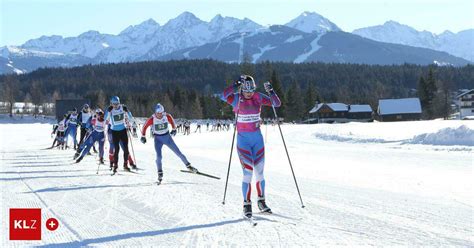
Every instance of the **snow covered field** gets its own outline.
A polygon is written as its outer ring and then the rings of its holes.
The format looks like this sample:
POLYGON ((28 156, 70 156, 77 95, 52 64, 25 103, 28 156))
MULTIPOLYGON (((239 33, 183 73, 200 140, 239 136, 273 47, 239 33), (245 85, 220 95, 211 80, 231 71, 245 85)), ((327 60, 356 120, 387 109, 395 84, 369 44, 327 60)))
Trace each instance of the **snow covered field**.
POLYGON ((262 127, 262 132, 266 140, 266 158, 267 202, 275 215, 256 215, 258 226, 252 227, 241 219, 241 169, 235 153, 232 163, 226 205, 221 204, 233 131, 212 132, 193 133, 189 136, 177 135, 174 139, 194 166, 201 170, 222 177, 218 180, 179 172, 184 166, 170 150, 164 147, 164 182, 159 186, 152 184, 156 179, 155 156, 151 139, 145 146, 134 138, 133 143, 140 169, 139 175, 122 172, 112 178, 105 165, 96 176, 97 165, 95 156, 88 156, 79 165, 71 165, 73 152, 69 150, 40 150, 51 145, 51 124, 0 124, 1 146, 1 164, 0 168, 2 247, 31 245, 64 247, 69 246, 215 246, 345 246, 364 245, 387 246, 400 245, 455 246, 474 247, 474 121, 421 121, 417 122, 325 124, 315 125, 283 125, 282 127, 306 208, 302 210, 277 126, 262 127), (42 208, 43 221, 52 216, 59 220, 60 228, 53 233, 43 228, 42 241, 8 241, 8 212, 10 208, 26 208, 30 207, 42 208))

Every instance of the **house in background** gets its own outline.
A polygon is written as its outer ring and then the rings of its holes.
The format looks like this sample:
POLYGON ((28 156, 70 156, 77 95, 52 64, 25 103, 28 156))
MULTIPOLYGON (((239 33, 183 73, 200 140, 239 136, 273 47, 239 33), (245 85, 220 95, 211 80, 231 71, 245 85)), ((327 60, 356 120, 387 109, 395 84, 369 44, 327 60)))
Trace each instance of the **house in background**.
POLYGON ((459 116, 461 120, 474 118, 474 89, 472 89, 464 92, 456 96, 457 100, 457 104, 459 111, 459 116))
POLYGON ((379 100, 379 105, 377 111, 379 121, 399 121, 420 120, 422 112, 421 104, 419 98, 404 98, 402 99, 383 99, 379 100))
POLYGON ((373 121, 372 114, 372 108, 368 105, 349 105, 342 103, 320 103, 315 106, 309 112, 311 116, 311 120, 317 123, 342 123, 354 121, 364 122, 373 121))

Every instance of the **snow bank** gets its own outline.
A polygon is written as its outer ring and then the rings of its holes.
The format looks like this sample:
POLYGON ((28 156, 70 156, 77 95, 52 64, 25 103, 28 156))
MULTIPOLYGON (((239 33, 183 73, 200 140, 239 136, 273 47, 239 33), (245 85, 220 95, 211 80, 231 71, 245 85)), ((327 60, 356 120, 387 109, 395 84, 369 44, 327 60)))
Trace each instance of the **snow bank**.
POLYGON ((470 129, 465 124, 457 128, 444 128, 434 133, 427 133, 414 136, 411 140, 404 143, 415 144, 443 145, 447 145, 451 146, 453 145, 470 146, 474 146, 474 130, 470 129))
POLYGON ((14 115, 11 117, 7 114, 0 114, 0 123, 3 124, 30 124, 34 123, 51 124, 56 123, 56 122, 55 118, 51 116, 47 116, 39 115, 35 118, 34 116, 28 115, 14 115))

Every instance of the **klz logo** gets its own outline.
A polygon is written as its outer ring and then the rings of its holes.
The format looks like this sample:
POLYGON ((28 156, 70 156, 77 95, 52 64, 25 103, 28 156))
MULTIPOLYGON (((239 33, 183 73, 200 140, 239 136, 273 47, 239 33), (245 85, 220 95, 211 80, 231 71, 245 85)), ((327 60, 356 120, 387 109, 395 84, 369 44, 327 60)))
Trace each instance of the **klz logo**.
POLYGON ((10 209, 10 240, 41 240, 41 209, 10 209))

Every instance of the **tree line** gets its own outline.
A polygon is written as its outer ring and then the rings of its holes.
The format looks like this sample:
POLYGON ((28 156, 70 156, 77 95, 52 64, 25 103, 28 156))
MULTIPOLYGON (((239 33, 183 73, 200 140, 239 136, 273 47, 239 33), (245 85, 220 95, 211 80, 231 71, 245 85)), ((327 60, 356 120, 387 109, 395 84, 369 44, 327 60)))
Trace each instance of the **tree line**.
MULTIPOLYGON (((247 58, 240 64, 232 64, 209 60, 154 61, 145 62, 90 65, 71 68, 42 68, 27 74, 17 75, 0 75, 1 95, 3 102, 29 101, 38 106, 46 102, 53 102, 57 99, 68 99, 89 98, 94 106, 107 106, 110 95, 118 95, 136 116, 147 116, 151 114, 156 103, 161 102, 169 112, 177 117, 194 119, 205 118, 227 119, 233 117, 230 107, 219 99, 219 94, 241 74, 250 74, 256 79, 259 91, 263 91, 263 82, 271 81, 283 104, 278 110, 279 115, 289 121, 297 121, 307 119, 309 110, 318 102, 341 102, 349 104, 370 104, 373 109, 377 108, 378 100, 388 98, 420 97, 424 111, 424 117, 428 119, 449 115, 450 94, 459 88, 474 88, 474 66, 454 67, 424 66, 408 64, 386 66, 372 65, 323 63, 308 63, 298 64, 278 62, 265 62, 254 64, 247 58)), ((266 108, 263 112, 264 117, 272 117, 271 109, 266 108)))

